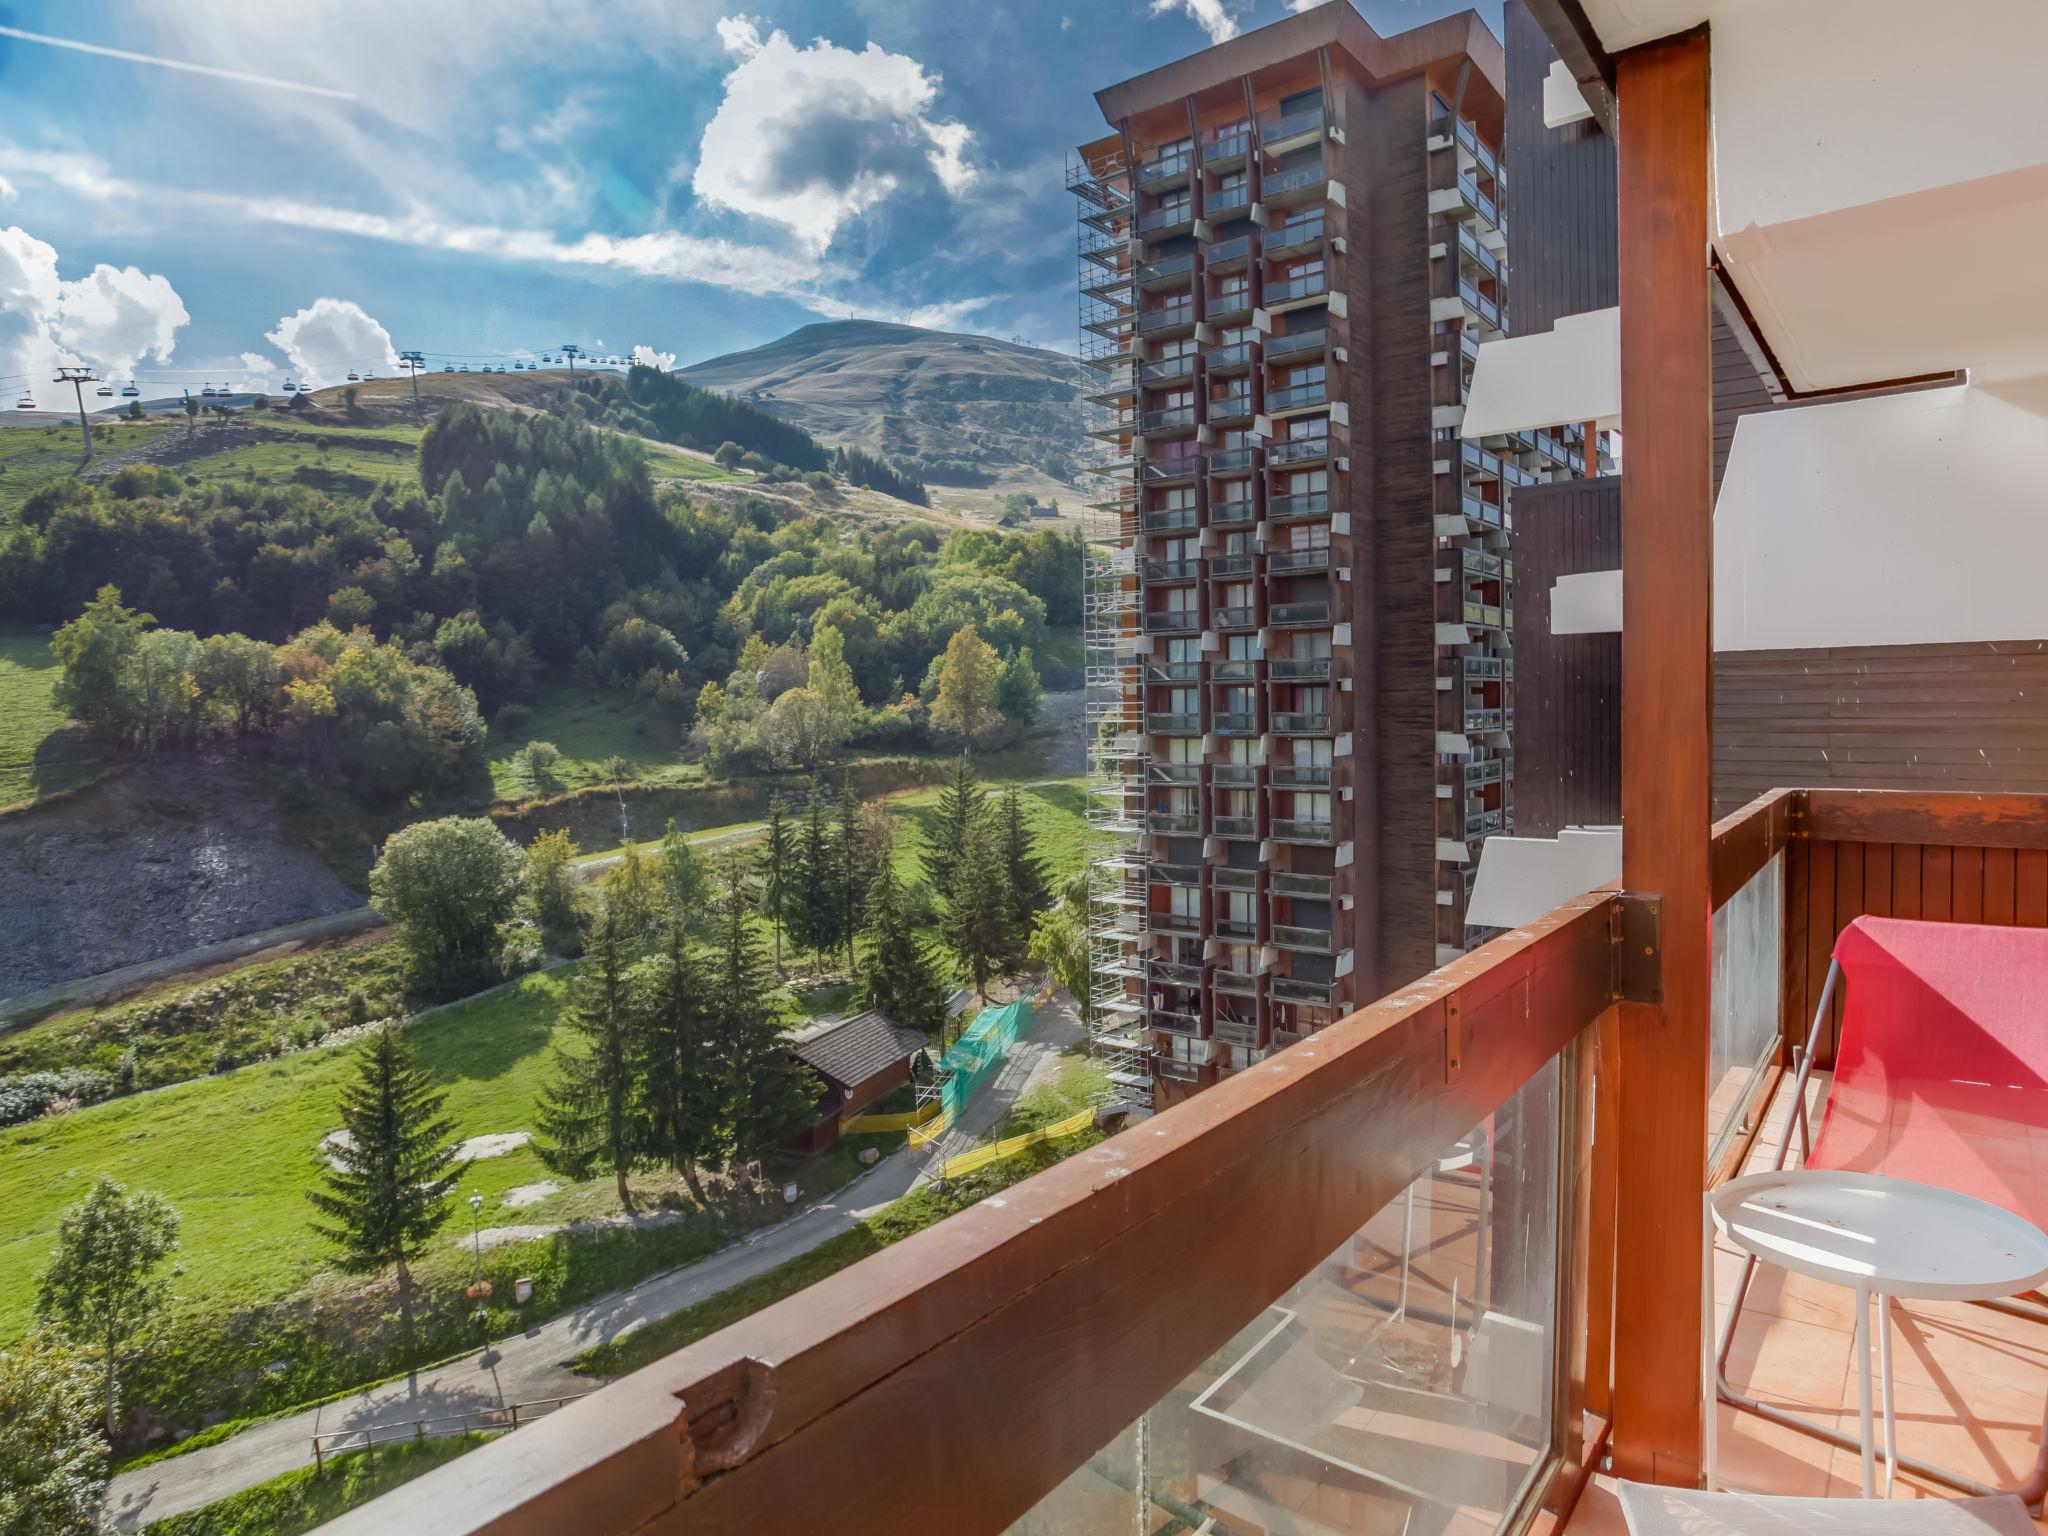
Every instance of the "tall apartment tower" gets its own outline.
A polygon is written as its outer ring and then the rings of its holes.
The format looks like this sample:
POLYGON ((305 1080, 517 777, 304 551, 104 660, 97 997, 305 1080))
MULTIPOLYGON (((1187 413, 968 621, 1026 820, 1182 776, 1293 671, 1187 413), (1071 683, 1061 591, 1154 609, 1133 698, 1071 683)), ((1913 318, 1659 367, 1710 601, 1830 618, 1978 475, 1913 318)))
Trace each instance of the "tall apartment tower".
POLYGON ((1167 1104, 1304 1037, 1468 947, 1465 911, 1480 841, 1513 825, 1513 574, 1508 489, 1584 472, 1579 433, 1526 433, 1497 444, 1462 444, 1458 429, 1478 344, 1507 328, 1503 49, 1472 12, 1384 38, 1336 0, 1097 93, 1111 133, 1078 149, 1067 178, 1078 199, 1082 357, 1096 372, 1107 456, 1090 560, 1088 638, 1099 830, 1109 836, 1094 916, 1100 1037, 1119 1085, 1167 1104))

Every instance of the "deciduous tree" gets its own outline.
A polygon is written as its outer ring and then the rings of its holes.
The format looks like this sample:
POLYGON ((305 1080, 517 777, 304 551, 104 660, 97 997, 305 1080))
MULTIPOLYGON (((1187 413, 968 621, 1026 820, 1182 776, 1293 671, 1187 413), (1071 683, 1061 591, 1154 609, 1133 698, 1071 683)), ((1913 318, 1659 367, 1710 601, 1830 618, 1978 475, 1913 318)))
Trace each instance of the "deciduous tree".
POLYGON ((410 1262, 448 1218, 447 1198, 464 1171, 452 1139, 456 1123, 442 1114, 447 1097, 417 1063, 398 1026, 387 1024, 370 1034, 355 1055, 356 1078, 342 1089, 338 1107, 345 1135, 329 1143, 323 1187, 309 1192, 308 1198, 326 1220, 313 1229, 338 1247, 342 1266, 350 1274, 372 1274, 393 1266, 407 1334, 412 1329, 410 1262))
POLYGON ((1088 939, 1089 870, 1076 871, 1063 883, 1058 904, 1038 914, 1031 933, 1028 951, 1076 1001, 1084 1028, 1092 1023, 1094 1015, 1091 968, 1088 939))
POLYGON ((421 980, 436 990, 450 990, 490 974, 498 927, 510 914, 519 891, 524 855, 488 818, 446 818, 409 825, 390 836, 370 875, 371 899, 377 911, 398 925, 403 942, 421 980))
POLYGON ((549 950, 559 955, 572 957, 581 952, 585 917, 581 888, 574 864, 581 850, 567 829, 538 832, 528 849, 522 877, 521 901, 527 913, 539 929, 549 950))
POLYGON ((65 1209, 59 1217, 57 1247, 37 1286, 37 1317, 54 1328, 66 1341, 99 1357, 106 1433, 111 1440, 117 1429, 119 1369, 160 1322, 168 1297, 168 1280, 157 1271, 178 1244, 179 1216, 161 1196, 149 1191, 129 1192, 102 1173, 83 1199, 65 1209))
POLYGON ((958 629, 947 644, 931 717, 935 727, 969 744, 987 739, 1001 719, 998 698, 1000 661, 993 647, 983 640, 973 623, 958 629))
POLYGON ((107 1479, 107 1445, 95 1427, 97 1400, 90 1360, 46 1336, 30 1335, 0 1353, 0 1536, 96 1536, 107 1479))

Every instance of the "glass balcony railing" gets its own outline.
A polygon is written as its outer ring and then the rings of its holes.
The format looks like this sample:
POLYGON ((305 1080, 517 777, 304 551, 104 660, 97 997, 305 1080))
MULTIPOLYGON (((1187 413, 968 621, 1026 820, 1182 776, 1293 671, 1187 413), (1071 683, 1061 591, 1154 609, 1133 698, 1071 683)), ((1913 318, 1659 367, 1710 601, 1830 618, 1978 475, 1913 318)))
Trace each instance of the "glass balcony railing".
POLYGON ((1263 251, 1268 258, 1284 258, 1306 254, 1322 246, 1326 238, 1326 223, 1320 216, 1292 222, 1270 231, 1264 238, 1263 251))
POLYGON ((1497 328, 1502 324, 1501 312, 1497 302, 1481 293, 1475 285, 1462 280, 1459 284, 1459 298, 1488 324, 1497 328))
POLYGON ((1140 215, 1136 229, 1141 236, 1164 233, 1190 227, 1193 221, 1192 204, 1187 201, 1179 201, 1140 215))
POLYGON ((1256 627, 1256 610, 1250 605, 1234 605, 1215 609, 1212 614, 1212 624, 1219 629, 1242 629, 1256 627))
POLYGON ((1256 817, 1225 816, 1219 815, 1212 818, 1212 830, 1215 836, 1225 838, 1256 838, 1258 834, 1256 817))
POLYGON ((1249 187, 1242 185, 1216 190, 1205 195, 1204 212, 1211 219, 1226 217, 1248 207, 1250 202, 1249 187))
POLYGON ((1213 425, 1226 425, 1249 421, 1254 411, 1250 394, 1233 394, 1211 398, 1207 406, 1207 421, 1213 425))
POLYGON ((1277 762, 1269 768, 1269 786, 1275 789, 1308 788, 1322 788, 1332 785, 1333 771, 1331 766, 1277 762))
POLYGON ((1321 380, 1311 383, 1268 391, 1267 407, 1270 412, 1278 412, 1317 407, 1326 404, 1328 399, 1326 383, 1321 380))
POLYGON ((1285 736, 1319 736, 1331 734, 1333 718, 1327 712, 1306 711, 1277 711, 1271 716, 1274 734, 1285 736))
POLYGON ((1218 712, 1214 717, 1214 729, 1218 735, 1248 735, 1257 734, 1257 718, 1254 712, 1244 711, 1218 712))
POLYGON ((1148 866, 1149 877, 1154 883, 1192 887, 1199 887, 1202 883, 1202 866, 1197 864, 1154 863, 1148 866))
MULTIPOLYGON (((1163 484, 1192 479, 1196 476, 1200 463, 1199 455, 1192 452, 1141 461, 1139 468, 1139 480, 1145 484, 1163 484)), ((1189 511, 1192 518, 1192 509, 1182 509, 1189 511)))
POLYGON ((1328 656, 1294 657, 1272 657, 1268 663, 1268 675, 1270 680, 1277 682, 1319 681, 1327 680, 1332 676, 1333 660, 1328 656))
POLYGON ((1194 269, 1194 257, 1192 251, 1139 263, 1136 269, 1136 280, 1141 285, 1163 284, 1191 277, 1194 269))
POLYGON ((1285 438, 1274 442, 1267 448, 1267 463, 1270 468, 1309 464, 1324 461, 1329 456, 1329 443, 1327 437, 1285 438))
POLYGON ((1333 936, 1329 930, 1289 925, 1275 924, 1271 931, 1274 944, 1279 948, 1319 953, 1331 953, 1333 946, 1333 936))
POLYGON ((1248 474, 1256 467, 1258 450, 1254 447, 1246 446, 1211 451, 1206 457, 1208 472, 1212 477, 1228 475, 1248 474))
POLYGON ((1331 604, 1325 600, 1282 603, 1272 605, 1269 611, 1270 622, 1277 627, 1312 625, 1327 625, 1331 620, 1331 604))
POLYGON ((1334 886, 1334 879, 1329 875, 1306 874, 1275 870, 1269 877, 1270 891, 1276 895, 1322 900, 1331 900, 1334 886))
POLYGON ((1136 328, 1139 334, 1144 335, 1183 326, 1192 326, 1195 322, 1195 313, 1192 303, 1182 303, 1144 312, 1137 319, 1136 328))
POLYGON ((1191 377, 1194 371, 1195 360, 1192 353, 1181 356, 1149 362, 1142 365, 1139 376, 1145 384, 1160 384, 1191 377))
POLYGON ((1199 763, 1156 763, 1149 764, 1147 776, 1150 782, 1177 786, 1199 786, 1203 766, 1199 763))
POLYGON ((1211 769, 1211 783, 1218 787, 1248 787, 1256 785, 1259 769, 1256 764, 1223 762, 1214 764, 1211 769))
MULTIPOLYGON (((1249 552, 1212 556, 1209 561, 1209 574, 1212 579, 1229 579, 1247 577, 1252 574, 1254 558, 1249 552)), ((1219 669, 1216 675, 1220 681, 1224 675, 1219 669)), ((1218 668, 1225 664, 1218 662, 1218 668)))
POLYGON ((1238 236, 1228 240, 1206 243, 1203 248, 1203 255, 1206 268, 1213 273, 1238 269, 1249 263, 1252 242, 1250 236, 1238 236))
POLYGON ((1322 134, 1325 120, 1322 108, 1318 106, 1264 120, 1259 123, 1259 135, 1261 146, 1269 151, 1293 141, 1322 134))
POLYGON ((1146 730, 1154 734, 1177 735, 1198 735, 1202 733, 1202 718, 1199 712, 1158 712, 1146 714, 1146 730))
POLYGON ((1265 356, 1268 361, 1277 361, 1309 355, 1321 355, 1327 350, 1328 336, 1327 330, 1321 327, 1305 331, 1271 336, 1264 342, 1265 356))
POLYGON ((1170 609, 1145 613, 1144 618, 1144 629, 1150 633, 1194 633, 1200 628, 1199 614, 1194 609, 1170 609))
POLYGON ((1216 501, 1211 503, 1209 515, 1210 527, 1227 528, 1251 525, 1255 520, 1255 504, 1248 498, 1216 501))
POLYGON ((1264 293, 1265 306, 1269 308, 1277 304, 1314 298, 1325 294, 1328 289, 1327 273, 1308 273, 1268 285, 1264 293))
POLYGON ((1189 559, 1185 560, 1147 560, 1143 568, 1146 582, 1168 584, 1195 581, 1201 574, 1200 561, 1189 559))
POLYGON ((1211 349, 1204 354, 1204 361, 1211 374, 1218 374, 1237 372, 1249 367, 1256 358, 1255 343, 1241 342, 1211 349))
POLYGON ((1192 159, 1188 152, 1180 151, 1142 163, 1139 168, 1138 181, 1141 186, 1151 186, 1186 177, 1192 170, 1192 159))
POLYGON ((1198 834, 1201 829, 1201 819, 1198 813, 1155 812, 1147 813, 1146 822, 1149 831, 1174 835, 1187 835, 1198 834))
POLYGON ((1325 820, 1307 820, 1287 818, 1275 818, 1271 824, 1271 835, 1276 841, 1311 844, 1330 844, 1333 840, 1332 822, 1325 820))
POLYGON ((1206 167, 1223 167, 1242 160, 1250 150, 1250 134, 1241 129, 1218 137, 1203 146, 1202 159, 1206 167))
POLYGON ((1201 1019, 1195 1014, 1155 1007, 1147 1010, 1147 1027, 1164 1032, 1193 1037, 1199 1036, 1201 1032, 1201 1019))
POLYGON ((1327 182, 1327 174, 1323 164, 1317 163, 1296 168, 1292 170, 1267 175, 1262 182, 1262 198, 1267 201, 1321 187, 1327 182))
POLYGON ((1331 1003, 1334 989, 1331 983, 1310 981, 1277 975, 1269 980, 1268 993, 1275 1001, 1327 1006, 1331 1003))
POLYGON ((1274 551, 1268 558, 1268 570, 1274 574, 1311 572, 1327 570, 1330 564, 1330 552, 1327 547, 1298 548, 1274 551))
POLYGON ((1183 507, 1147 510, 1141 514, 1141 529, 1146 532, 1173 532, 1194 530, 1198 525, 1198 514, 1195 508, 1183 507))
POLYGON ((1258 924, 1256 918, 1219 916, 1211 922, 1211 931, 1216 937, 1243 942, 1255 941, 1258 936, 1258 924))
POLYGON ((1139 431, 1147 435, 1186 430, 1191 430, 1195 424, 1195 414, 1193 406, 1182 406, 1143 412, 1139 418, 1139 431))

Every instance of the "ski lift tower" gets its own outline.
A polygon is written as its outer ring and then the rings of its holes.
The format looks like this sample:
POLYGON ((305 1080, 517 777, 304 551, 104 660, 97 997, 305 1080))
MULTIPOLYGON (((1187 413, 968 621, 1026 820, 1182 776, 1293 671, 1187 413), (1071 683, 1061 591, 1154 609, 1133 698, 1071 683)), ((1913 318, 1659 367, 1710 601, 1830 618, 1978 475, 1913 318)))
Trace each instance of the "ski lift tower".
POLYGON ((583 354, 583 349, 574 344, 566 344, 559 348, 560 353, 567 362, 573 380, 576 358, 583 354))
POLYGON ((67 366, 59 366, 53 384, 72 383, 77 401, 79 421, 84 442, 84 457, 81 463, 89 461, 93 457, 94 448, 82 392, 84 383, 98 383, 98 376, 88 368, 67 366))
MULTIPOLYGON (((1088 433, 1101 445, 1102 458, 1087 468, 1102 487, 1084 515, 1084 715, 1088 732, 1089 947, 1092 1049, 1107 1070, 1114 1099, 1148 1107, 1153 1098, 1145 1015, 1145 916, 1148 903, 1145 806, 1148 765, 1141 670, 1146 661, 1139 566, 1135 549, 1140 528, 1136 418, 1138 354, 1132 256, 1135 214, 1130 169, 1120 146, 1071 159, 1065 181, 1077 198, 1077 258, 1081 360, 1096 376, 1086 394, 1094 407, 1088 433)), ((1184 773, 1189 765, 1161 764, 1160 772, 1184 773)))
POLYGON ((412 399, 416 420, 420 410, 417 382, 419 371, 426 366, 424 354, 417 350, 409 350, 398 353, 400 366, 409 372, 412 382, 412 399))

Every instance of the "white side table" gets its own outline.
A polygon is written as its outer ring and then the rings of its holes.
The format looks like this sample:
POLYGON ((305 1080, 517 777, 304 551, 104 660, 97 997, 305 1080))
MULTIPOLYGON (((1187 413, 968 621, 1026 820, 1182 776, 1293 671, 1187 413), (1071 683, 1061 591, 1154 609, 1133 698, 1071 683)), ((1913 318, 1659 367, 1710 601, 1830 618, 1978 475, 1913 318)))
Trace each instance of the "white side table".
POLYGON ((1888 1493, 1897 1469, 1888 1300, 1987 1300, 2022 1294, 2048 1280, 2048 1235, 2024 1219, 1988 1202, 1924 1184, 1862 1173, 1794 1170, 1760 1173, 1734 1179, 1707 1192, 1708 1238, 1705 1265, 1706 1456, 1707 1487, 1714 1488, 1715 1390, 1712 1289, 1712 1238, 1714 1228, 1765 1263, 1852 1289, 1856 1293, 1855 1342, 1858 1363, 1863 1496, 1875 1494, 1869 1299, 1878 1296, 1888 1493))

